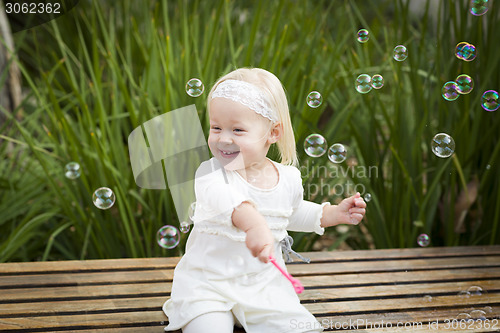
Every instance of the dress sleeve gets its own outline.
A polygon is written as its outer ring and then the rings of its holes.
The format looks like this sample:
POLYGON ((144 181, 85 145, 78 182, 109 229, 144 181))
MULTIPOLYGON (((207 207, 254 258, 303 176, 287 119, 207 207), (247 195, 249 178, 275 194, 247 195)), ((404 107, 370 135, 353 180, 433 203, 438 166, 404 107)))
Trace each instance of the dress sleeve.
POLYGON ((293 191, 294 195, 293 204, 293 210, 292 214, 289 218, 289 223, 287 230, 291 231, 310 232, 315 232, 320 235, 323 235, 325 229, 320 226, 320 220, 322 217, 323 207, 330 204, 328 201, 321 204, 314 203, 303 199, 303 189, 301 176, 299 170, 295 168, 292 181, 293 183, 293 191))
POLYGON ((229 174, 218 163, 214 158, 210 160, 202 163, 196 172, 195 181, 196 209, 193 219, 194 223, 204 220, 211 220, 211 222, 215 222, 226 225, 232 225, 231 217, 233 210, 243 202, 248 202, 255 205, 245 189, 238 188, 230 182, 229 174))

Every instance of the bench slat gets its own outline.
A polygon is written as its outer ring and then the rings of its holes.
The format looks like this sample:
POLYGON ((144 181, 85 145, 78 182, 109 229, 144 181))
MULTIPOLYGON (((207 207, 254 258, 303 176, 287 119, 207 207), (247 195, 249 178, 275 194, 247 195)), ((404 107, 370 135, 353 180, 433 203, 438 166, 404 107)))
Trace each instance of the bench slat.
POLYGON ((74 327, 75 330, 80 329, 94 329, 102 327, 113 328, 125 327, 133 325, 138 327, 151 326, 155 326, 162 327, 166 326, 167 321, 165 316, 162 312, 156 311, 145 311, 143 312, 117 313, 99 314, 88 314, 65 316, 49 316, 22 318, 0 318, 0 330, 3 332, 8 332, 8 330, 21 329, 46 329, 51 329, 69 327, 74 327))
POLYGON ((438 259, 425 259, 409 260, 376 262, 346 263, 319 263, 313 262, 309 264, 289 265, 288 270, 293 276, 332 274, 351 274, 355 273, 360 274, 367 272, 386 272, 417 271, 427 270, 430 271, 466 268, 487 267, 492 267, 500 270, 500 256, 493 256, 491 257, 472 257, 467 262, 462 258, 438 259))
MULTIPOLYGON (((386 323, 390 323, 395 326, 407 323, 412 326, 419 326, 419 323, 427 324, 437 322, 444 323, 449 321, 458 320, 465 318, 464 314, 470 312, 470 309, 446 309, 432 308, 431 312, 423 310, 419 311, 417 310, 399 311, 380 313, 368 313, 360 315, 356 315, 341 313, 335 315, 319 317, 317 319, 324 328, 339 328, 348 329, 349 324, 358 323, 361 329, 367 329, 379 326, 382 322, 386 323)), ((495 306, 487 311, 497 312, 500 311, 500 307, 495 306)), ((481 307, 477 309, 485 309, 485 307, 481 307)), ((490 322, 493 320, 490 315, 490 322)), ((476 316, 475 320, 478 320, 476 316)))
POLYGON ((358 261, 365 260, 384 260, 390 258, 394 258, 398 259, 405 258, 413 258, 417 257, 421 258, 458 257, 467 257, 473 255, 500 255, 500 245, 491 245, 489 246, 468 246, 446 247, 407 248, 399 249, 356 250, 354 251, 331 251, 303 252, 301 254, 312 259, 316 262, 327 260, 354 260, 358 261))
POLYGON ((18 273, 25 274, 29 273, 52 274, 55 272, 74 272, 95 271, 142 270, 165 269, 174 268, 179 260, 177 257, 167 257, 165 258, 115 259, 83 260, 57 261, 39 262, 5 263, 1 264, 0 275, 14 274, 18 273))
POLYGON ((126 274, 110 274, 109 272, 79 273, 68 274, 66 273, 38 275, 36 274, 9 276, 0 276, 0 289, 22 288, 23 287, 27 288, 36 286, 41 287, 51 287, 61 285, 71 285, 75 286, 88 285, 98 285, 128 283, 137 283, 141 282, 148 283, 157 283, 172 282, 173 274, 172 270, 156 270, 147 272, 135 271, 126 272, 126 274))
POLYGON ((359 284, 368 285, 400 283, 406 284, 411 283, 431 283, 449 281, 474 281, 484 279, 491 279, 500 280, 500 272, 498 268, 474 268, 472 269, 467 269, 439 270, 430 272, 426 271, 406 272, 398 272, 384 273, 386 272, 372 273, 348 274, 342 275, 334 274, 330 275, 306 276, 299 277, 301 282, 310 286, 336 286, 359 285, 359 284))

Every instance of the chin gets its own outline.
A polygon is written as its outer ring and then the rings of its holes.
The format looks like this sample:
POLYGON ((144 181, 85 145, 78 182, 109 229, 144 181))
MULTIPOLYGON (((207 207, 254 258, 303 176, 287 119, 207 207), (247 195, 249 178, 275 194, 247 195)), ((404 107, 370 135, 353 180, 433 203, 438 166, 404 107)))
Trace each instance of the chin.
POLYGON ((234 171, 246 168, 243 160, 240 155, 235 158, 231 159, 220 157, 217 158, 218 160, 224 168, 225 169, 229 171, 234 171))

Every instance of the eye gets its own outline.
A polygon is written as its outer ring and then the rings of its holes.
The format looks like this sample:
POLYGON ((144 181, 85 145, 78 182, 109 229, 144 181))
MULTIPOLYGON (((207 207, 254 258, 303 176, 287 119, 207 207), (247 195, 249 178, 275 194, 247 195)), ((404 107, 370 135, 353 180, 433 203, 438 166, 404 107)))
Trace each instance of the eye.
POLYGON ((222 129, 218 126, 214 125, 212 127, 211 125, 211 130, 215 131, 219 131, 222 129))
POLYGON ((239 133, 246 131, 243 129, 239 128, 235 128, 234 131, 237 132, 241 132, 239 133))

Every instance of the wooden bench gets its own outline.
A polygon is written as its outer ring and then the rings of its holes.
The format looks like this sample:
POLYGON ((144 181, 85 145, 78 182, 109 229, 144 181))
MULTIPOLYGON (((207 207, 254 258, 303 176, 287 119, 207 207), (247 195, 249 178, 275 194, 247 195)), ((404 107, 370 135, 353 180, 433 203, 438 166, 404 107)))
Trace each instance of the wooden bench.
MULTIPOLYGON (((295 263, 287 265, 290 273, 301 280, 306 289, 300 296, 301 301, 317 318, 326 331, 365 332, 500 332, 500 246, 481 247, 421 248, 360 251, 314 252, 304 254, 312 259, 311 264, 295 263), (456 320, 470 317, 475 320, 467 322, 456 320)), ((173 273, 178 258, 151 258, 145 259, 92 260, 80 261, 17 263, 0 264, 0 332, 162 332, 168 320, 161 310, 162 303, 169 297, 173 273)), ((302 323, 290 323, 298 327, 302 323)))

